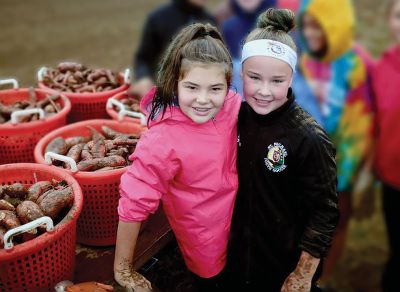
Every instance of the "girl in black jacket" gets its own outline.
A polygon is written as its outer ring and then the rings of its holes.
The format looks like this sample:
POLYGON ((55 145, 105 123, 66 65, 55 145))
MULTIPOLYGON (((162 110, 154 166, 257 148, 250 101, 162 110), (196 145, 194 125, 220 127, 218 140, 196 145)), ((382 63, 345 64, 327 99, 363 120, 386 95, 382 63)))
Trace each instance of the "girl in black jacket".
POLYGON ((294 14, 289 10, 269 9, 259 17, 257 28, 250 33, 246 40, 242 54, 242 77, 246 102, 242 106, 239 116, 238 133, 238 157, 239 189, 235 205, 228 256, 228 272, 233 291, 318 291, 315 282, 318 278, 321 259, 327 254, 339 216, 336 183, 335 149, 324 131, 309 114, 296 104, 294 96, 290 87, 297 60, 296 47, 288 32, 294 27, 294 14))

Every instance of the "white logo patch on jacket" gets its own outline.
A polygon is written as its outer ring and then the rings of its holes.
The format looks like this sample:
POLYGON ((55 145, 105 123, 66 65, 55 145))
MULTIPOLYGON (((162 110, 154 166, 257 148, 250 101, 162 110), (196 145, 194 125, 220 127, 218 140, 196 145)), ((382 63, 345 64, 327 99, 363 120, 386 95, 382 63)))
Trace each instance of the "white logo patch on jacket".
POLYGON ((270 171, 275 172, 281 172, 286 169, 287 165, 285 165, 285 159, 288 155, 286 150, 284 146, 280 143, 276 142, 268 146, 268 151, 267 156, 264 160, 265 164, 270 171))

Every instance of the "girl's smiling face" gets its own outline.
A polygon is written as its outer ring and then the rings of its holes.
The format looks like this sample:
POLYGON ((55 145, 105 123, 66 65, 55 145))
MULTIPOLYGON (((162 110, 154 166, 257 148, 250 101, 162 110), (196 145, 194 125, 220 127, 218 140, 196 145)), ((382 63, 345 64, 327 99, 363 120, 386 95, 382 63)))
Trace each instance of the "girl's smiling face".
POLYGON ((313 53, 318 54, 323 54, 327 49, 327 41, 326 36, 321 26, 315 17, 310 14, 305 13, 302 18, 302 33, 307 44, 308 49, 313 53))
POLYGON ((193 63, 188 65, 188 69, 184 71, 183 77, 178 82, 178 98, 180 109, 194 122, 200 124, 204 123, 211 119, 219 112, 223 105, 227 91, 226 66, 219 64, 207 64, 193 63))
POLYGON ((247 102, 257 114, 264 115, 268 114, 282 106, 287 100, 287 96, 288 90, 291 85, 293 72, 290 66, 286 62, 272 57, 262 56, 253 56, 244 61, 242 68, 243 90, 244 95, 247 102))

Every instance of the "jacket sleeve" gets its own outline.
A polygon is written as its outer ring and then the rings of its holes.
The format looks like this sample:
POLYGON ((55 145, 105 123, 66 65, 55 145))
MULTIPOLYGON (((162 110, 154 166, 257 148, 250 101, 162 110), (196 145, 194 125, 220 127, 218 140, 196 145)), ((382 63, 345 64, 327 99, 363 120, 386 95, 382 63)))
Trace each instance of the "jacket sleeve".
MULTIPOLYGON (((366 64, 362 63, 359 70, 364 74, 354 74, 355 78, 351 78, 352 82, 349 83, 351 89, 347 94, 346 99, 340 119, 338 129, 333 136, 334 142, 337 147, 338 190, 340 192, 350 191, 363 165, 368 159, 369 154, 373 147, 373 135, 374 131, 373 122, 373 101, 371 77, 366 64)), ((364 62, 361 57, 357 57, 359 62, 364 62)))
POLYGON ((156 24, 154 20, 154 15, 150 14, 147 19, 143 29, 140 43, 134 57, 134 78, 137 80, 146 77, 152 78, 155 72, 152 72, 152 64, 154 63, 154 59, 158 54, 157 50, 159 43, 156 30, 156 24))
POLYGON ((339 215, 337 189, 337 179, 335 157, 335 150, 329 139, 325 134, 322 129, 318 129, 318 133, 312 133, 301 146, 297 176, 299 187, 302 191, 302 196, 301 200, 308 218, 300 243, 300 248, 306 251, 315 257, 320 258, 325 256, 330 248, 333 235, 339 219, 339 215))
POLYGON ((150 130, 143 134, 134 153, 130 158, 133 162, 126 172, 121 176, 120 191, 120 197, 118 211, 120 220, 126 222, 138 222, 147 219, 148 215, 155 212, 159 206, 159 202, 162 196, 167 193, 169 185, 177 173, 179 163, 174 158, 173 151, 168 149, 167 145, 163 144, 162 136, 150 130))

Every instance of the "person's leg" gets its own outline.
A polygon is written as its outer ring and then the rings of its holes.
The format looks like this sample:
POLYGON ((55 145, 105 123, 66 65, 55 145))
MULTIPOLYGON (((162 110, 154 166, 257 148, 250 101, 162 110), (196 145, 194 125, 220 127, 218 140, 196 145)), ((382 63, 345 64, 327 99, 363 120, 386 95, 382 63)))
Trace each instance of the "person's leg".
POLYGON ((397 278, 400 274, 400 190, 397 190, 387 185, 383 185, 383 209, 384 215, 387 231, 389 243, 390 252, 389 257, 383 276, 382 282, 382 286, 383 292, 394 291, 398 291, 398 285, 397 278))

